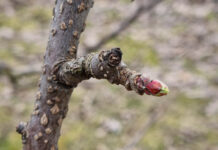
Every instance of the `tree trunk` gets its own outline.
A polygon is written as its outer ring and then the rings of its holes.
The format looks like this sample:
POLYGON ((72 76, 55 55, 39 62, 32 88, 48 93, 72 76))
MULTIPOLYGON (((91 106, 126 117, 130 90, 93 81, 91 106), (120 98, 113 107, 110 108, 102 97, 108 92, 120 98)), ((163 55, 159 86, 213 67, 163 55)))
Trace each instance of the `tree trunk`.
POLYGON ((65 117, 68 109, 68 102, 74 87, 76 87, 76 84, 68 86, 59 82, 55 73, 60 65, 66 61, 70 59, 76 58, 76 54, 79 41, 80 35, 83 31, 85 27, 85 23, 89 10, 93 4, 93 0, 57 0, 55 3, 55 7, 53 10, 53 20, 51 24, 51 30, 49 38, 48 44, 44 58, 44 65, 42 69, 42 73, 39 85, 39 90, 36 97, 35 107, 30 120, 23 131, 22 129, 24 124, 20 124, 17 129, 22 133, 23 144, 24 144, 23 150, 54 150, 58 149, 57 145, 60 134, 61 124, 62 126, 62 121, 65 117))

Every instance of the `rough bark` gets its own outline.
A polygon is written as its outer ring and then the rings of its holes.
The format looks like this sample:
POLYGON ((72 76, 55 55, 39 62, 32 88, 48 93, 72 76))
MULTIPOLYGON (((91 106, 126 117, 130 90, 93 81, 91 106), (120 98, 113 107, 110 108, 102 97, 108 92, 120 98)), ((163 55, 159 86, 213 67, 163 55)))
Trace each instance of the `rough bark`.
POLYGON ((151 79, 142 74, 128 68, 122 61, 122 51, 118 48, 114 48, 110 50, 106 50, 94 53, 89 54, 86 56, 71 60, 63 64, 58 71, 57 75, 60 82, 64 84, 69 86, 76 85, 82 81, 90 78, 103 79, 107 79, 110 83, 119 85, 120 84, 124 86, 128 90, 133 90, 137 93, 141 95, 145 93, 149 95, 160 96, 166 95, 168 92, 168 87, 160 81, 151 79))
MULTIPOLYGON (((70 86, 71 85, 75 85, 81 82, 81 81, 89 79, 89 78, 104 79, 108 80, 110 83, 119 85, 119 84, 124 86, 127 90, 133 90, 139 94, 142 95, 144 94, 144 89, 140 89, 140 88, 137 84, 137 79, 143 75, 127 68, 127 66, 121 61, 122 57, 122 53, 120 49, 118 48, 112 48, 114 49, 89 54, 86 56, 71 60, 63 64, 60 69, 58 73, 59 78, 62 83, 70 86)), ((151 79, 146 78, 149 80, 151 79)))
POLYGON ((23 150, 58 150, 58 140, 60 136, 60 131, 63 120, 66 116, 68 108, 68 102, 73 90, 81 81, 86 80, 92 77, 99 79, 106 79, 112 83, 124 85, 129 90, 133 90, 140 94, 146 94, 158 96, 166 95, 169 89, 163 84, 158 81, 154 81, 138 73, 127 68, 121 61, 122 57, 122 53, 119 48, 88 54, 87 56, 76 58, 77 49, 81 32, 85 29, 85 21, 89 11, 93 4, 93 0, 57 0, 55 4, 53 20, 51 26, 51 31, 45 56, 44 64, 42 68, 42 73, 39 85, 39 91, 37 92, 35 106, 30 121, 27 123, 20 123, 17 127, 17 132, 22 134, 23 150))
POLYGON ((75 85, 68 86, 56 81, 58 79, 54 73, 57 68, 64 62, 73 58, 76 58, 76 54, 79 41, 80 33, 84 30, 85 26, 85 21, 89 11, 93 4, 93 0, 57 0, 55 3, 55 7, 53 10, 53 20, 51 24, 51 30, 49 38, 48 45, 46 50, 44 64, 42 69, 42 73, 39 85, 39 90, 36 97, 35 107, 30 120, 27 124, 22 123, 17 127, 17 131, 22 134, 23 150, 54 150, 58 149, 57 143, 59 138, 62 121, 65 117, 68 109, 68 102, 72 92, 75 85))

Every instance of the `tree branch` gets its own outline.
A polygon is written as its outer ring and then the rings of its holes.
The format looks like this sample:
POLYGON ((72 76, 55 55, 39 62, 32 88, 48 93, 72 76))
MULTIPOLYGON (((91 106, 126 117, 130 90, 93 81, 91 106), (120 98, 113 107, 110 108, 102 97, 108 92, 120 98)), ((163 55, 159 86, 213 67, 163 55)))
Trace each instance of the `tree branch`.
POLYGON ((126 65, 121 61, 122 57, 122 52, 118 47, 113 49, 89 54, 86 56, 71 60, 63 64, 60 69, 58 73, 58 78, 60 82, 69 86, 76 85, 82 81, 88 79, 92 77, 98 79, 107 79, 110 83, 119 85, 120 84, 124 86, 128 90, 133 90, 137 93, 141 95, 145 93, 149 95, 160 96, 166 95, 168 92, 168 87, 160 81, 156 80, 152 80, 145 76, 132 70, 128 69, 126 65))
POLYGON ((20 79, 25 76, 38 75, 40 74, 40 68, 39 70, 40 66, 39 68, 35 68, 31 67, 32 68, 27 68, 24 70, 14 70, 8 65, 2 62, 0 62, 0 76, 2 75, 6 75, 9 79, 12 85, 13 84, 15 87, 17 84, 19 79, 20 79))
POLYGON ((11 68, 11 67, 6 64, 2 62, 0 64, 0 75, 5 75, 9 78, 11 83, 14 84, 18 83, 17 82, 16 74, 15 76, 11 68))
POLYGON ((101 40, 94 45, 92 46, 86 46, 85 44, 85 51, 87 52, 91 52, 95 51, 99 49, 105 44, 112 39, 116 37, 122 32, 124 31, 134 23, 139 17, 145 13, 150 11, 151 10, 161 2, 163 0, 150 0, 148 1, 142 0, 135 12, 131 15, 122 21, 118 26, 118 28, 116 28, 107 35, 101 38, 101 40))

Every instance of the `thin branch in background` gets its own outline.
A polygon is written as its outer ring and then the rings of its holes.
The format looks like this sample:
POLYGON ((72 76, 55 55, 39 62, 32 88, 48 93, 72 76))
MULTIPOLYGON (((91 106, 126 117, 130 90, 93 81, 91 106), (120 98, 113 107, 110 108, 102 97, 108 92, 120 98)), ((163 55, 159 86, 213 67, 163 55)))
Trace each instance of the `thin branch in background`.
POLYGON ((25 76, 39 75, 40 73, 40 68, 33 67, 29 68, 27 68, 24 70, 16 71, 12 69, 9 65, 3 62, 0 62, 0 76, 3 75, 7 76, 9 79, 11 83, 11 84, 16 85, 19 79, 20 79, 25 76))
POLYGON ((135 148, 136 146, 146 134, 149 130, 152 127, 165 115, 166 111, 169 106, 170 101, 165 101, 167 102, 164 102, 158 105, 159 106, 153 106, 155 107, 151 108, 149 117, 147 121, 142 125, 141 129, 138 130, 131 140, 123 149, 124 150, 131 150, 135 148))
POLYGON ((28 68, 19 72, 15 73, 15 75, 18 80, 23 77, 25 76, 26 77, 27 76, 40 75, 41 72, 40 67, 38 68, 28 68))
POLYGON ((139 3, 138 7, 134 13, 130 16, 125 19, 124 20, 124 21, 120 23, 120 25, 116 29, 112 31, 107 35, 102 38, 99 42, 92 46, 86 46, 85 44, 85 52, 89 52, 94 51, 101 48, 102 46, 112 39, 116 37, 122 32, 132 25, 139 17, 145 13, 150 11, 161 2, 163 1, 161 0, 152 0, 146 1, 144 0, 139 3))
POLYGON ((17 82, 16 77, 15 77, 13 72, 10 66, 3 62, 0 62, 0 76, 3 75, 5 75, 9 78, 10 82, 14 84, 15 83, 16 85, 17 82))

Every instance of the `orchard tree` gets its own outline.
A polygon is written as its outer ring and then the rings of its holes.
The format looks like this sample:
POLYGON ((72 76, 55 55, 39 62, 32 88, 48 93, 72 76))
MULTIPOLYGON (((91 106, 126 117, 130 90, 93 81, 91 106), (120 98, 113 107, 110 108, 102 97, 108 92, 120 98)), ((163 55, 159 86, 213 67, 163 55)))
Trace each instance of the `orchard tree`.
MULTIPOLYGON (((122 61, 122 52, 120 48, 114 48, 94 53, 90 53, 83 57, 77 57, 77 50, 81 33, 84 31, 86 25, 85 22, 90 9, 93 8, 94 0, 55 0, 55 7, 53 10, 53 21, 52 19, 50 34, 48 43, 44 58, 44 64, 42 68, 42 74, 39 83, 39 90, 36 96, 35 106, 29 122, 25 123, 21 122, 17 127, 17 132, 22 135, 23 150, 58 150, 58 144, 57 146, 63 119, 66 117, 68 109, 68 103, 74 88, 76 88, 79 83, 90 78, 105 79, 113 84, 122 85, 128 90, 132 90, 141 95, 145 94, 156 96, 162 96, 168 94, 168 89, 166 85, 157 80, 153 80, 140 73, 138 73, 128 68, 122 61)), ((161 0, 152 0, 152 2, 158 2, 161 0)))

